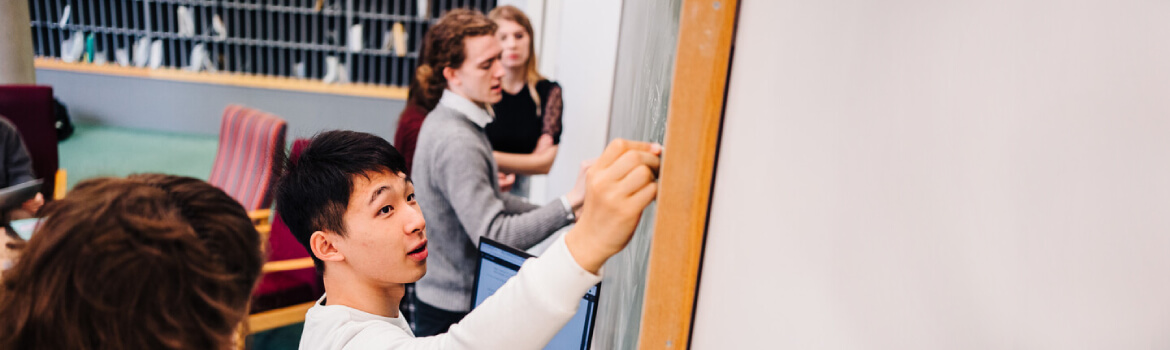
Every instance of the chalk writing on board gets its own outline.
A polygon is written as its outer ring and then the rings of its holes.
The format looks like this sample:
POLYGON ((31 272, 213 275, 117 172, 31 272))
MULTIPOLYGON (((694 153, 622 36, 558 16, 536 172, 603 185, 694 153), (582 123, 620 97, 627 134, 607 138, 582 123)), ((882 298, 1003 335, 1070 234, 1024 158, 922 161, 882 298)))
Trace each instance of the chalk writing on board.
MULTIPOLYGON (((608 135, 610 139, 622 138, 663 143, 665 133, 681 0, 624 1, 616 67, 615 86, 608 135)), ((627 248, 608 262, 605 267, 605 274, 593 344, 594 349, 636 349, 645 287, 645 277, 656 206, 652 204, 646 210, 633 238, 627 248)))

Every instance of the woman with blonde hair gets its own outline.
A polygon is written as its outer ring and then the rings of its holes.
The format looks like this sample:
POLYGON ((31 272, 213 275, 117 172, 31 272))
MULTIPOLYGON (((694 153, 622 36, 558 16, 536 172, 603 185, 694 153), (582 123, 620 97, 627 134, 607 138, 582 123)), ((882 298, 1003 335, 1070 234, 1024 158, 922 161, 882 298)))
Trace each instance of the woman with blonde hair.
POLYGON ((506 71, 502 81, 502 99, 492 106, 496 118, 485 129, 493 149, 493 153, 505 180, 515 173, 515 183, 512 188, 512 193, 522 196, 527 196, 527 176, 548 173, 556 157, 562 129, 561 117, 563 108, 561 86, 544 78, 537 70, 533 28, 527 16, 516 7, 508 5, 495 8, 487 16, 499 26, 494 36, 499 40, 503 50, 500 61, 506 71))

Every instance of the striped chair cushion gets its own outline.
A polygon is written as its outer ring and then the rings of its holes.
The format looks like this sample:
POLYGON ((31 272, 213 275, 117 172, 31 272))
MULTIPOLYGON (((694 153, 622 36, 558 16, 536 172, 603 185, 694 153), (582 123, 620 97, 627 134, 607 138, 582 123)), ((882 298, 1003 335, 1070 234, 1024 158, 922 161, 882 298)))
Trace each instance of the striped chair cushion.
POLYGON ((209 182, 223 190, 238 201, 249 211, 270 207, 272 200, 272 183, 275 171, 277 152, 284 149, 287 126, 285 121, 271 114, 237 105, 231 105, 226 108, 221 124, 217 154, 209 182))

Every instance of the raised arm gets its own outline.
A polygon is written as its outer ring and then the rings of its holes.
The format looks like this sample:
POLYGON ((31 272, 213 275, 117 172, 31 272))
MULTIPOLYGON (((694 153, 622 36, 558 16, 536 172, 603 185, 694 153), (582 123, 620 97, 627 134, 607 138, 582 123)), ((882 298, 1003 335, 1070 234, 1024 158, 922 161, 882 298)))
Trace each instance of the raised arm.
POLYGON ((545 346, 575 314, 582 296, 601 279, 601 267, 607 259, 622 250, 629 241, 645 207, 655 198, 657 192, 656 177, 660 146, 617 139, 589 170, 586 204, 578 225, 559 240, 541 257, 528 260, 516 275, 459 323, 451 326, 448 333, 426 338, 402 339, 390 348, 403 349, 539 349, 545 346))

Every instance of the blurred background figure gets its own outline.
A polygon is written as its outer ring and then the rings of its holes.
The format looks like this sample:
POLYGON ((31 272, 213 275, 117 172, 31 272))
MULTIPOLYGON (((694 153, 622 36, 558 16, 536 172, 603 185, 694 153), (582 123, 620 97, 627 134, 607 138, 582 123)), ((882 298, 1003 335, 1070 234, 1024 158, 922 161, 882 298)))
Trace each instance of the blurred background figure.
POLYGON ((529 175, 547 175, 556 157, 562 131, 562 94, 560 85, 545 78, 536 70, 538 66, 535 51, 533 26, 526 15, 519 9, 510 5, 496 7, 488 15, 497 25, 496 36, 500 41, 503 51, 500 62, 506 70, 502 82, 502 98, 492 106, 496 118, 485 128, 500 170, 501 189, 523 197, 529 197, 529 175))

